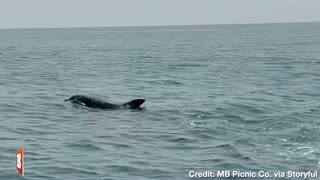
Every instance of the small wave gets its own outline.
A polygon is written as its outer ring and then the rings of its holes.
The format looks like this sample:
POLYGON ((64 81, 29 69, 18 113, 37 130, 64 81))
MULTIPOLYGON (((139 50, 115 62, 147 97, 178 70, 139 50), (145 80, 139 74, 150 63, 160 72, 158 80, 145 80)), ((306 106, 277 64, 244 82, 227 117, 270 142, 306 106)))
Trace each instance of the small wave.
POLYGON ((187 64, 177 64, 172 66, 179 67, 200 67, 207 66, 207 64, 189 64, 185 63, 187 64))
POLYGON ((163 85, 183 85, 184 83, 176 81, 170 80, 166 80, 159 82, 163 85))
POLYGON ((250 170, 248 169, 252 170, 254 168, 249 168, 247 167, 243 164, 232 162, 233 163, 229 162, 227 162, 219 164, 220 167, 224 169, 233 170, 237 170, 241 169, 246 170, 250 170))
POLYGON ((128 144, 119 143, 113 142, 105 142, 109 145, 111 145, 115 147, 115 148, 126 149, 134 149, 133 146, 132 146, 128 144))
POLYGON ((230 104, 233 106, 237 108, 239 108, 240 111, 253 113, 258 114, 262 114, 266 113, 266 111, 262 109, 260 109, 256 107, 242 104, 230 104))
POLYGON ((136 166, 136 164, 132 165, 110 165, 105 168, 112 170, 111 171, 111 172, 116 173, 127 173, 132 175, 136 175, 140 176, 142 173, 144 177, 147 177, 153 179, 157 178, 162 179, 169 179, 171 178, 167 175, 172 173, 169 171, 171 170, 164 170, 159 168, 151 167, 142 167, 140 168, 136 166))
POLYGON ((162 80, 164 81, 158 80, 160 81, 143 81, 145 82, 154 84, 169 85, 184 85, 184 83, 178 81, 168 80, 162 80))
POLYGON ((41 130, 37 128, 30 128, 18 127, 20 128, 11 129, 11 133, 12 132, 22 135, 26 135, 24 134, 31 135, 36 135, 41 136, 49 134, 56 134, 59 132, 52 132, 52 131, 50 132, 45 129, 41 129, 41 130))
POLYGON ((204 115, 202 114, 198 114, 197 117, 197 119, 203 119, 204 117, 204 115))
POLYGON ((201 127, 205 126, 205 122, 204 122, 201 120, 187 120, 181 124, 186 124, 191 127, 201 127))
POLYGON ((241 138, 237 139, 236 139, 233 144, 234 144, 234 146, 249 147, 251 148, 256 147, 255 141, 251 138, 245 138, 247 139, 241 138))
POLYGON ((292 137, 291 140, 292 141, 297 143, 302 142, 306 143, 307 142, 320 142, 320 132, 319 128, 311 126, 307 126, 305 125, 301 127, 298 132, 297 135, 292 137))
POLYGON ((261 129, 256 131, 263 131, 267 132, 274 131, 278 131, 286 128, 290 126, 291 124, 292 123, 285 121, 287 120, 270 120, 265 122, 266 125, 262 128, 259 128, 261 129))
POLYGON ((297 42, 295 43, 287 43, 277 44, 280 46, 305 46, 306 45, 311 46, 316 45, 320 45, 320 43, 314 42, 297 42))
POLYGON ((25 36, 25 38, 36 39, 40 38, 40 36, 25 36))
POLYGON ((227 120, 233 122, 245 122, 245 118, 241 116, 229 114, 224 114, 226 115, 219 116, 219 118, 227 120))
POLYGON ((170 139, 169 141, 177 143, 194 143, 198 141, 193 139, 182 137, 178 138, 170 139))
POLYGON ((86 151, 100 151, 103 149, 90 142, 83 142, 81 141, 77 143, 65 143, 65 147, 71 148, 75 149, 74 148, 81 151, 81 150, 86 151))
MULTIPOLYGON (((137 56, 137 58, 147 59, 160 58, 158 57, 146 55, 139 55, 141 56, 137 56)), ((157 63, 159 62, 154 62, 157 63)), ((149 63, 150 63, 150 62, 149 61, 149 63)))
POLYGON ((72 166, 64 165, 64 164, 57 166, 53 164, 55 163, 49 163, 47 164, 41 164, 41 166, 38 166, 30 167, 30 175, 28 176, 32 177, 32 175, 42 179, 64 179, 61 177, 63 177, 68 174, 73 174, 74 178, 79 179, 80 179, 80 177, 94 176, 98 176, 100 174, 94 170, 91 169, 87 170, 89 169, 80 168, 76 166, 72 166))
POLYGON ((22 56, 19 58, 24 59, 30 59, 30 57, 28 56, 22 56))
POLYGON ((319 159, 320 151, 318 147, 312 144, 306 143, 286 143, 286 149, 284 152, 278 153, 279 155, 284 156, 290 158, 297 158, 312 159, 317 160, 319 159))

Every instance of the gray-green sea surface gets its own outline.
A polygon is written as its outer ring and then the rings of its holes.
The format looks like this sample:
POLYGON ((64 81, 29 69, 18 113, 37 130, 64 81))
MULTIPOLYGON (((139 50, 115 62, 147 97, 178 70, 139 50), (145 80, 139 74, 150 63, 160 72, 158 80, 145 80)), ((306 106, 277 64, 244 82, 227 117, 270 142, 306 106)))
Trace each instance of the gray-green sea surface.
POLYGON ((263 171, 270 172, 270 179, 275 179, 273 172, 282 171, 319 171, 320 162, 320 23, 295 23, 289 24, 223 25, 201 26, 91 28, 33 29, 0 29, 0 179, 56 180, 61 179, 75 180, 130 179, 136 180, 157 179, 189 179, 189 171, 229 171, 256 172, 263 171), (101 98, 113 103, 123 103, 136 98, 145 98, 144 109, 139 111, 126 109, 112 110, 102 110, 76 106, 62 100, 77 94, 83 94, 101 98), (25 175, 22 179, 15 168, 15 153, 21 146, 25 150, 25 175))

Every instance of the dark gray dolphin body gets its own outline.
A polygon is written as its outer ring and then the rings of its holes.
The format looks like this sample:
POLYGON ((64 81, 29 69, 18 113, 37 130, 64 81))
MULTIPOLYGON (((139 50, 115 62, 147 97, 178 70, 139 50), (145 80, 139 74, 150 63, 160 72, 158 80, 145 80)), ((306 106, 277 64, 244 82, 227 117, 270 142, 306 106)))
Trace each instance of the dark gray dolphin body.
POLYGON ((115 109, 123 107, 124 108, 135 109, 139 109, 140 107, 145 101, 144 99, 136 99, 120 105, 109 103, 107 102, 96 98, 90 97, 83 95, 75 95, 64 101, 70 101, 74 103, 87 106, 87 107, 105 109, 115 109))

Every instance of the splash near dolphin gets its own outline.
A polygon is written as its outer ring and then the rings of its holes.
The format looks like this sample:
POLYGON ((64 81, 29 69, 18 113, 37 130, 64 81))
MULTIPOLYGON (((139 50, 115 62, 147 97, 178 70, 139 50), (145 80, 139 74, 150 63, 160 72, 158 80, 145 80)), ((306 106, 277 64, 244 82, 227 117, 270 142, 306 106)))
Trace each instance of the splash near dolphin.
POLYGON ((127 102, 123 104, 113 104, 100 99, 83 95, 75 95, 67 99, 63 100, 66 101, 70 101, 70 102, 86 106, 91 108, 108 109, 129 108, 127 109, 139 109, 142 107, 140 107, 145 101, 145 99, 135 99, 131 101, 127 102))

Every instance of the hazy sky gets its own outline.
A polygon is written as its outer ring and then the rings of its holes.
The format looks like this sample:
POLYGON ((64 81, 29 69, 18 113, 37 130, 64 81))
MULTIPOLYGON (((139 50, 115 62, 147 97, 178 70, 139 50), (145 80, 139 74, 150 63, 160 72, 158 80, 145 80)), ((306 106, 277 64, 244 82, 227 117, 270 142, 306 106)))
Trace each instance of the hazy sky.
POLYGON ((0 0, 0 28, 19 28, 42 27, 69 27, 126 26, 149 25, 178 25, 201 24, 227 24, 250 23, 281 22, 291 22, 320 21, 320 0, 0 0))

